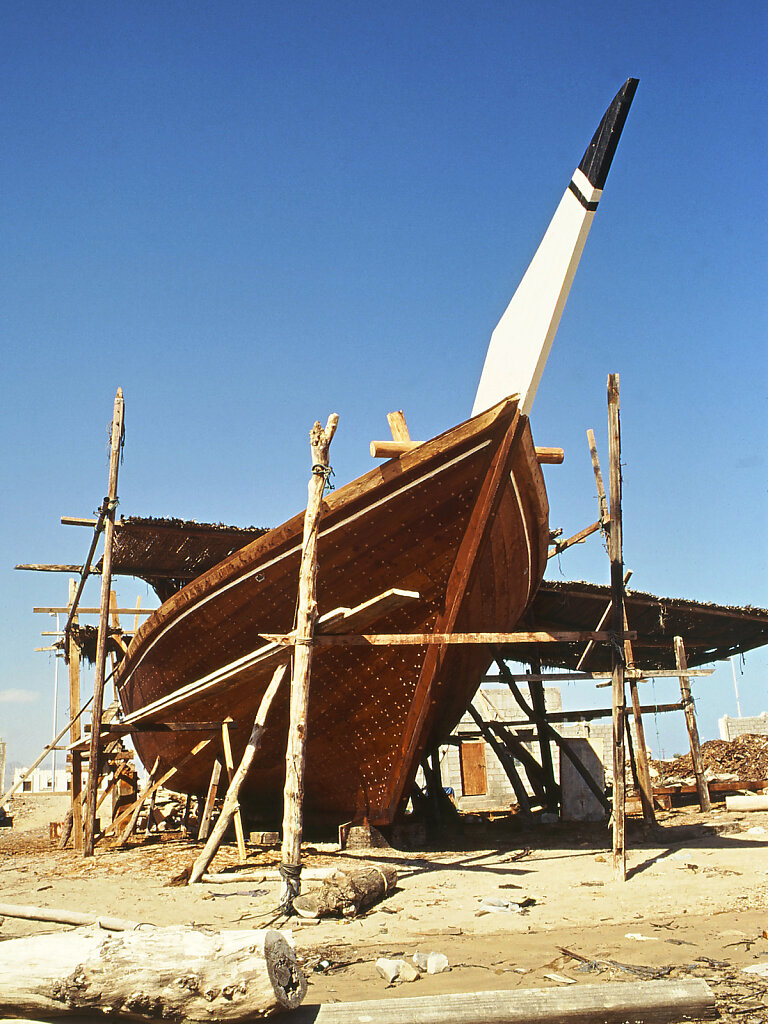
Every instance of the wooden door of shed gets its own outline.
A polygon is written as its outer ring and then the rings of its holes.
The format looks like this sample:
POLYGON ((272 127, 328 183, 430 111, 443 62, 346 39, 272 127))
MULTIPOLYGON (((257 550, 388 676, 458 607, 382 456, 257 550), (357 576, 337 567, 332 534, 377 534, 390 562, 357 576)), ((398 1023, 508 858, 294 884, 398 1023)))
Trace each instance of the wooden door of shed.
POLYGON ((460 763, 462 790, 464 796, 478 796, 487 794, 487 782, 485 744, 482 740, 461 741, 460 750, 460 763))

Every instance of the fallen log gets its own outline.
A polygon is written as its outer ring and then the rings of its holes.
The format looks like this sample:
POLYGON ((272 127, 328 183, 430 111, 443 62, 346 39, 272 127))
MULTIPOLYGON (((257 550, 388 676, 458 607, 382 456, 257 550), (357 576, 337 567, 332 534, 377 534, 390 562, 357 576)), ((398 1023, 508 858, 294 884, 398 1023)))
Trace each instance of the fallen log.
POLYGON ((710 1020, 717 1017, 713 993, 703 979, 574 985, 565 989, 545 988, 522 990, 439 994, 421 997, 388 998, 350 1003, 330 1003, 319 1006, 305 1005, 292 1015, 290 1024, 358 1024, 362 1021, 374 1021, 378 1024, 487 1024, 623 1024, 675 1024, 684 1019, 710 1020))
POLYGON ((295 953, 282 934, 273 930, 243 930, 208 933, 187 927, 144 928, 116 933, 93 926, 66 932, 4 941, 0 961, 0 1010, 5 1014, 53 1016, 96 1013, 140 1020, 240 1021, 298 1007, 306 993, 306 981, 296 961, 295 953))
POLYGON ((293 906, 300 916, 310 918, 341 915, 346 916, 354 916, 376 903, 394 889, 397 883, 397 870, 389 865, 372 865, 364 868, 351 870, 339 869, 325 879, 320 887, 294 899, 293 906))
POLYGON ((0 916, 80 926, 97 925, 104 930, 117 931, 133 930, 143 926, 139 922, 125 919, 74 911, 62 910, 31 905, 21 905, 0 903, 0 916))
POLYGON ((764 811, 768 810, 768 795, 751 794, 749 795, 732 795, 726 796, 726 809, 737 811, 764 811))

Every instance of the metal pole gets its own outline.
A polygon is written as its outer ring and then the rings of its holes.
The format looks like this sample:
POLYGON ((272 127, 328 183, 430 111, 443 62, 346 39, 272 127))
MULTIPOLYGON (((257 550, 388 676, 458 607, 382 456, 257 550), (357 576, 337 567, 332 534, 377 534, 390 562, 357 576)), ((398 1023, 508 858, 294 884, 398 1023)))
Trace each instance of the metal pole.
POLYGON ((737 680, 733 655, 730 659, 731 664, 733 679, 736 702, 737 712, 738 717, 742 718, 737 680))
MULTIPOLYGON (((56 759, 55 738, 57 734, 57 712, 58 690, 58 651, 54 651, 54 684, 53 707, 53 716, 52 743, 54 744, 52 752, 52 792, 56 791, 56 759)), ((59 617, 56 613, 56 632, 59 633, 59 617)))

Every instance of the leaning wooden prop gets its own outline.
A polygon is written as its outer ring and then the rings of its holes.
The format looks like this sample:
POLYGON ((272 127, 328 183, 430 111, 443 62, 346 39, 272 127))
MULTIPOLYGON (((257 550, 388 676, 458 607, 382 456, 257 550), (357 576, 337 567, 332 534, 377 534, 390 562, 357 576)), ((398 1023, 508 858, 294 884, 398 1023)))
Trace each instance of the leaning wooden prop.
POLYGON ((0 961, 0 1013, 46 1017, 70 1014, 106 1014, 138 1020, 241 1021, 299 1007, 308 986, 285 935, 273 930, 238 930, 209 933, 184 926, 160 928, 143 925, 128 931, 108 931, 96 925, 67 932, 4 941, 0 961))

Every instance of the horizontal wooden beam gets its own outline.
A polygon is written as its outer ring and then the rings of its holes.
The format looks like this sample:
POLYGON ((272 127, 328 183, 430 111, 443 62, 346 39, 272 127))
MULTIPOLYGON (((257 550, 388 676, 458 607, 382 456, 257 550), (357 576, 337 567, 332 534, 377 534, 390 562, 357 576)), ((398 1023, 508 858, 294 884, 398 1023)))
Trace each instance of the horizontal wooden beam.
MULTIPOLYGON (((149 609, 145 608, 130 607, 128 608, 110 608, 110 614, 141 615, 151 615, 158 609, 154 608, 149 609)), ((71 609, 66 606, 60 606, 56 607, 37 607, 33 608, 33 613, 62 614, 67 614, 71 609)), ((89 608, 77 607, 77 615, 100 615, 100 608, 89 608)))
MULTIPOLYGON (((162 579, 185 580, 192 580, 201 574, 201 570, 185 570, 181 569, 165 570, 149 569, 145 566, 122 565, 113 568, 113 575, 130 576, 148 580, 162 579)), ((16 570, 81 574, 82 566, 73 564, 22 563, 15 566, 16 570)), ((101 564, 99 563, 89 569, 89 575, 101 575, 101 564)))
POLYGON ((369 452, 373 458, 387 459, 398 457, 412 450, 418 446, 419 442, 407 440, 387 440, 379 441, 375 440, 370 442, 369 452))
POLYGON ((536 457, 539 464, 562 464, 564 460, 564 449, 557 447, 543 447, 535 446, 536 457))
MULTIPOLYGON (((150 733, 185 732, 218 732, 222 726, 222 722, 158 722, 131 724, 126 724, 122 722, 102 723, 99 736, 102 743, 116 736, 121 737, 127 735, 150 733)), ((75 752, 87 750, 90 746, 90 729, 86 728, 85 735, 64 749, 75 752)), ((230 730, 235 729, 236 725, 228 721, 230 730)))
MULTIPOLYGON (((612 708, 603 709, 589 709, 578 711, 547 712, 545 717, 550 724, 587 722, 595 719, 612 718, 612 708)), ((488 722, 490 726, 500 725, 508 729, 521 730, 531 732, 536 726, 535 720, 518 718, 488 722)), ((682 702, 646 705, 639 708, 642 715, 672 712, 685 709, 682 702)), ((447 742, 453 745, 459 745, 463 739, 476 738, 481 735, 479 730, 462 728, 447 742)), ((633 709, 628 707, 626 713, 630 718, 633 714, 633 709)), ((571 739, 576 738, 571 736, 565 739, 571 739)))
MULTIPOLYGON (((387 459, 398 457, 417 448, 420 442, 404 440, 374 440, 370 442, 370 453, 373 458, 387 459)), ((537 461, 541 464, 561 464, 564 460, 564 449, 555 447, 535 447, 537 461)))
MULTIPOLYGON (((581 642, 592 639, 598 642, 610 642, 611 634, 607 632, 583 631, 524 631, 520 632, 393 634, 350 634, 322 635, 314 637, 314 644, 319 647, 345 645, 358 646, 371 645, 375 646, 400 645, 469 645, 480 644, 491 645, 527 643, 581 642)), ((260 633, 263 638, 282 645, 292 645, 295 639, 293 634, 274 634, 260 633)), ((625 638, 635 639, 636 633, 627 631, 623 634, 625 638)))
MULTIPOLYGON (((611 680, 612 676, 610 672, 587 672, 537 673, 511 674, 510 679, 516 682, 542 682, 554 685, 564 682, 577 681, 611 680)), ((658 678, 676 678, 680 673, 676 670, 657 670, 625 669, 625 678, 634 678, 640 680, 658 678)), ((708 676, 714 673, 715 669, 688 669, 686 675, 708 676)), ((500 676, 485 676, 481 682, 506 683, 500 676)))
POLYGON ((99 519, 95 518, 65 516, 61 516, 61 523, 64 525, 86 527, 92 528, 97 525, 99 519))
MULTIPOLYGON (((676 670, 655 670, 645 671, 638 669, 633 670, 625 669, 624 677, 628 679, 633 678, 640 682, 648 681, 658 678, 679 678, 680 672, 676 670)), ((699 669, 697 670, 687 670, 685 674, 689 676, 708 676, 714 674, 715 669, 699 669)), ((599 688, 611 685, 610 679, 608 681, 596 683, 596 688, 599 688)))
MULTIPOLYGON (((15 566, 15 570, 21 570, 47 572, 62 572, 80 574, 82 570, 82 565, 66 564, 52 564, 22 563, 15 566)), ((101 574, 101 568, 91 567, 90 572, 91 575, 101 574)))

